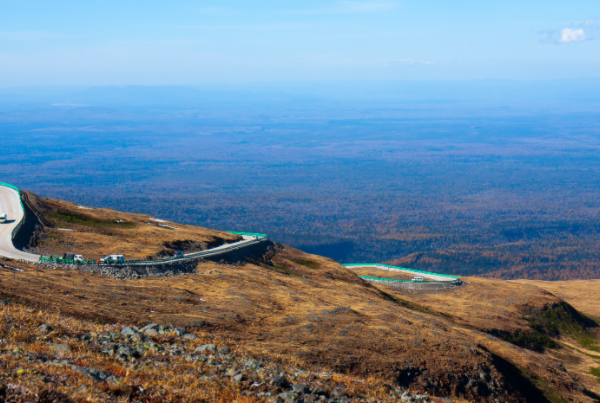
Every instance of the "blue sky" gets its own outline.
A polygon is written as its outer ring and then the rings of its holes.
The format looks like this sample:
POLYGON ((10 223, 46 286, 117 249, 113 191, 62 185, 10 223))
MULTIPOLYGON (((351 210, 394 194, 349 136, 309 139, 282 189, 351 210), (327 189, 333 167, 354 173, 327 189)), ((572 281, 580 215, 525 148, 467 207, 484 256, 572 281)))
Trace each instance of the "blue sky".
POLYGON ((440 0, 292 1, 169 1, 105 0, 101 2, 73 1, 0 1, 0 86, 47 85, 196 84, 219 82, 369 80, 542 79, 600 77, 600 1, 511 0, 495 1, 440 0))

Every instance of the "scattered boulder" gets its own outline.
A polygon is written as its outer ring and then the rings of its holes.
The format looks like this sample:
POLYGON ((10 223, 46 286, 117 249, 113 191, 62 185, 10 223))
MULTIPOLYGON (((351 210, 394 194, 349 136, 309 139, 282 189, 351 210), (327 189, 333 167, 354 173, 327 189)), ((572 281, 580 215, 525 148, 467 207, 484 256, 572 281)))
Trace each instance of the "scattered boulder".
POLYGON ((189 333, 183 335, 183 339, 192 340, 199 340, 199 337, 193 334, 189 333))
POLYGON ((187 333, 186 330, 180 327, 174 327, 173 329, 175 332, 177 336, 182 336, 186 334, 187 333))
POLYGON ((128 326, 121 330, 121 334, 124 336, 128 336, 137 333, 136 331, 131 328, 131 327, 128 326))
POLYGON ((237 383, 244 381, 246 379, 244 374, 238 374, 234 376, 233 375, 232 380, 237 383))
POLYGON ((149 336, 157 336, 159 335, 158 331, 154 328, 151 328, 146 330, 145 329, 144 333, 149 336))
POLYGON ((53 330, 52 329, 51 327, 45 324, 41 324, 37 329, 42 333, 48 333, 53 330))
POLYGON ((204 351, 211 352, 215 352, 216 350, 216 346, 213 344, 206 344, 201 346, 200 346, 195 349, 195 352, 206 352, 204 351))
POLYGON ((244 364, 244 368, 247 368, 255 370, 261 367, 260 363, 256 361, 252 360, 246 360, 244 364))
POLYGON ((219 351, 222 354, 229 354, 231 351, 229 346, 224 346, 220 348, 219 351))
POLYGON ((306 394, 310 393, 310 387, 309 389, 306 385, 298 384, 293 384, 292 387, 293 391, 297 393, 306 394))
POLYGON ((100 382, 106 382, 115 379, 110 374, 104 371, 95 368, 89 367, 83 367, 76 365, 71 365, 71 368, 85 376, 86 376, 100 382))
POLYGON ((159 325, 155 323, 151 323, 141 328, 140 331, 143 332, 146 330, 157 327, 159 325))

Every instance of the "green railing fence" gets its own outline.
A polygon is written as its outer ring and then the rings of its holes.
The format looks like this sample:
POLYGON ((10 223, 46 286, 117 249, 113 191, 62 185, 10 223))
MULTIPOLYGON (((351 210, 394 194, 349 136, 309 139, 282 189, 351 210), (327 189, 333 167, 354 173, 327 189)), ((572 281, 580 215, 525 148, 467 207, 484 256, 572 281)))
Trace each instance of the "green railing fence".
POLYGON ((430 272, 407 268, 393 266, 384 264, 374 263, 360 263, 362 264, 354 263, 349 264, 343 264, 343 266, 348 267, 366 267, 379 266, 397 270, 406 271, 417 274, 434 275, 432 276, 445 277, 454 280, 460 280, 460 278, 456 276, 449 275, 430 272))
MULTIPOLYGON (((113 261, 105 262, 100 262, 100 265, 113 266, 138 265, 149 264, 156 264, 167 263, 176 261, 191 260, 199 257, 217 254, 247 246, 267 239, 267 234, 250 233, 228 232, 237 235, 241 235, 256 236, 258 239, 242 244, 233 245, 217 250, 212 249, 189 254, 182 256, 176 256, 162 259, 140 260, 113 261)), ((39 257, 41 262, 51 262, 64 264, 87 265, 98 265, 98 260, 87 260, 79 261, 63 259, 58 257, 57 258, 43 257, 39 257)))

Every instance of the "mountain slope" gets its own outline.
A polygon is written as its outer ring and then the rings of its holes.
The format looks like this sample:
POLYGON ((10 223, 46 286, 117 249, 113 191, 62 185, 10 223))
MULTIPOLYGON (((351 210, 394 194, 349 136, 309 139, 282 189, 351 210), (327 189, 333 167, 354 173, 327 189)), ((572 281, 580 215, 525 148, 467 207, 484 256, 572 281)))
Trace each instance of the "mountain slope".
MULTIPOLYGON (((38 325, 44 316, 57 311, 71 327, 97 325, 116 333, 128 326, 140 328, 150 323, 178 326, 201 337, 203 342, 227 340, 227 344, 247 357, 282 366, 288 374, 300 369, 312 374, 324 371, 336 380, 345 379, 348 400, 395 401, 404 390, 478 402, 592 402, 599 399, 600 385, 590 372, 600 363, 593 353, 599 336, 598 325, 577 312, 559 298, 535 285, 467 277, 465 286, 453 292, 437 294, 410 294, 365 283, 356 273, 327 258, 308 254, 276 243, 261 257, 232 264, 198 261, 195 273, 175 276, 120 280, 67 267, 45 266, 7 260, 0 260, 0 298, 11 303, 3 309, 2 336, 10 342, 3 344, 2 364, 17 371, 18 365, 47 375, 61 373, 48 364, 31 365, 25 358, 42 348, 46 360, 66 359, 70 365, 98 366, 84 348, 62 353, 51 350, 65 338, 60 332, 44 339, 17 335, 27 331, 12 318, 13 306, 30 307, 30 321, 38 325), (14 349, 28 352, 20 355, 14 349)), ((197 361, 187 369, 205 374, 214 393, 228 401, 240 398, 258 402, 280 393, 268 382, 260 386, 256 371, 244 370, 248 381, 226 386, 221 377, 238 364, 232 361, 211 366, 197 361)), ((102 358, 100 365, 122 375, 119 382, 131 389, 156 376, 153 353, 144 354, 132 361, 121 354, 102 358)), ((196 383, 184 377, 155 393, 163 400, 192 400, 196 383)), ((94 396, 102 387, 92 383, 86 393, 58 377, 53 388, 73 398, 94 396)), ((179 373, 178 358, 167 353, 159 366, 166 373, 179 373)), ((189 350, 187 344, 175 338, 167 342, 157 335, 143 343, 162 342, 189 350)), ((342 394, 332 395, 336 385, 323 384, 333 401, 343 401, 342 394)), ((34 377, 26 379, 31 388, 44 386, 34 377)), ((120 392, 103 392, 103 398, 117 399, 120 392)), ((64 202, 45 200, 45 205, 62 207, 64 202)), ((42 213, 50 220, 55 211, 50 208, 42 213)), ((315 390, 318 379, 305 380, 315 390)), ((164 230, 169 243, 172 231, 164 230)), ((19 316, 29 313, 18 308, 19 316)), ((319 397, 303 396, 306 401, 319 397)), ((19 381, 16 374, 9 382, 19 381)))

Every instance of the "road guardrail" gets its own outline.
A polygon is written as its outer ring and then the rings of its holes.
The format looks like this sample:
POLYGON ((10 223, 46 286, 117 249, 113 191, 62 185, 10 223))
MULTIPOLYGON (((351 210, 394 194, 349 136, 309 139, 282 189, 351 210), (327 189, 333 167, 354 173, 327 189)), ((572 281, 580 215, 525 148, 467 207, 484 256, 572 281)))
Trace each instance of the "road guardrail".
POLYGON ((87 265, 116 266, 147 265, 156 265, 175 262, 191 260, 206 256, 211 256, 238 249, 254 244, 268 240, 267 234, 228 232, 229 233, 238 235, 255 236, 255 239, 246 242, 234 244, 228 247, 222 248, 215 250, 215 248, 185 255, 166 258, 161 259, 141 260, 114 261, 97 263, 99 262, 96 260, 86 260, 82 261, 69 260, 60 258, 40 257, 40 262, 50 262, 62 264, 87 265))
MULTIPOLYGON (((356 267, 384 267, 390 270, 394 270, 416 274, 420 275, 449 278, 444 281, 460 281, 460 277, 450 275, 424 271, 413 269, 394 266, 384 264, 374 263, 352 263, 348 264, 344 264, 342 265, 349 268, 356 267)), ((412 282, 412 280, 395 280, 398 281, 407 281, 412 282)), ((437 280, 442 282, 445 280, 437 280)))

